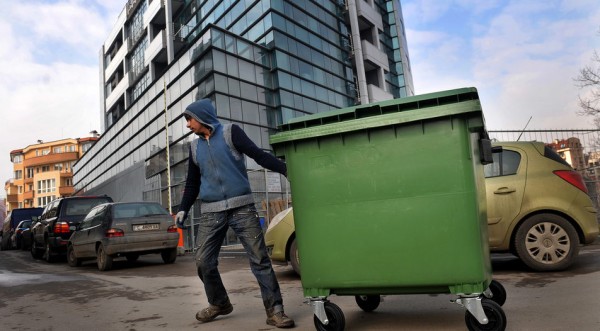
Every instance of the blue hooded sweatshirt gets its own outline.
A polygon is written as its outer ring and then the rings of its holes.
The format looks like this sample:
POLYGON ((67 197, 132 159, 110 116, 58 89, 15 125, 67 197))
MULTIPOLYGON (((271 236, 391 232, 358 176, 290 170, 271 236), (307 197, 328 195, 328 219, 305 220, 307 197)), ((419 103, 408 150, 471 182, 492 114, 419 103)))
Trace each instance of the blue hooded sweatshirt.
POLYGON ((200 192, 201 212, 217 212, 239 207, 253 203, 254 201, 248 178, 243 154, 250 156, 259 164, 266 168, 286 175, 286 165, 272 155, 261 150, 251 141, 239 126, 230 124, 223 125, 218 121, 215 109, 209 99, 202 99, 191 104, 184 110, 184 115, 190 116, 210 129, 211 133, 208 139, 202 136, 194 140, 190 146, 190 160, 188 164, 188 175, 180 209, 187 212, 200 192))

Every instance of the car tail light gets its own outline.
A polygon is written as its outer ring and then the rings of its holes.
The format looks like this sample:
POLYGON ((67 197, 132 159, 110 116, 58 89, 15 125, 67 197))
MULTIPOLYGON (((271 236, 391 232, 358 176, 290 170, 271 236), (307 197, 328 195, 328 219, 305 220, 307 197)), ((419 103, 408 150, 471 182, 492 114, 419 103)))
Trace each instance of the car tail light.
POLYGON ((177 232, 178 230, 176 225, 170 225, 167 230, 167 232, 172 233, 177 232))
POLYGON ((572 170, 555 170, 557 171, 553 171, 553 173, 561 178, 579 189, 587 194, 588 192, 587 188, 584 182, 583 178, 579 172, 572 170))
POLYGON ((120 229, 116 229, 112 228, 106 231, 105 236, 108 238, 118 237, 122 237, 124 236, 124 232, 120 229))
POLYGON ((69 224, 66 222, 57 222, 54 226, 54 233, 70 233, 70 231, 69 224))

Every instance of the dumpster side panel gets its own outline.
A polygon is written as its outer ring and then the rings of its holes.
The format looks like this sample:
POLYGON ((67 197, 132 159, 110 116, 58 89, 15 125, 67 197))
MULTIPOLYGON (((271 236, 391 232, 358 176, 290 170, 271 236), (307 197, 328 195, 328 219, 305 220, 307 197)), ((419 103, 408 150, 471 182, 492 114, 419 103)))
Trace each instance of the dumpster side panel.
POLYGON ((284 149, 294 200, 294 213, 299 250, 302 261, 302 281, 306 296, 325 289, 340 294, 359 289, 364 293, 370 288, 379 293, 399 293, 453 291, 449 286, 460 284, 482 284, 475 288, 486 286, 490 278, 486 236, 485 241, 481 231, 486 224, 485 213, 481 214, 478 190, 477 163, 469 132, 468 119, 462 115, 350 132, 284 143, 284 149))

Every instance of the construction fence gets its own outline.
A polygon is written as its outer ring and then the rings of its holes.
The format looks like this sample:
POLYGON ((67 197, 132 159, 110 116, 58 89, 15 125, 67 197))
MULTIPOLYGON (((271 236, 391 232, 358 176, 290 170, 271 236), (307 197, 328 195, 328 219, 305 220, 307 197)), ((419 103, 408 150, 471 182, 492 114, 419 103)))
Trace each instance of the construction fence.
POLYGON ((555 130, 488 130, 488 134, 493 141, 539 141, 551 146, 568 162, 583 175, 591 198, 595 202, 597 209, 600 204, 600 129, 557 129, 555 130))

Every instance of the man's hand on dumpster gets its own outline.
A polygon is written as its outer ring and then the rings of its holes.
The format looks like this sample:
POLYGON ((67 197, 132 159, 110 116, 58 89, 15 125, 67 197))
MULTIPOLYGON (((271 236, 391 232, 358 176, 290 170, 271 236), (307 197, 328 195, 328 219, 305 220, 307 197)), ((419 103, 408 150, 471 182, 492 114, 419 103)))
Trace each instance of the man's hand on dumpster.
POLYGON ((175 219, 175 221, 178 228, 182 229, 186 228, 184 226, 184 222, 187 216, 185 211, 180 211, 176 214, 175 219))

